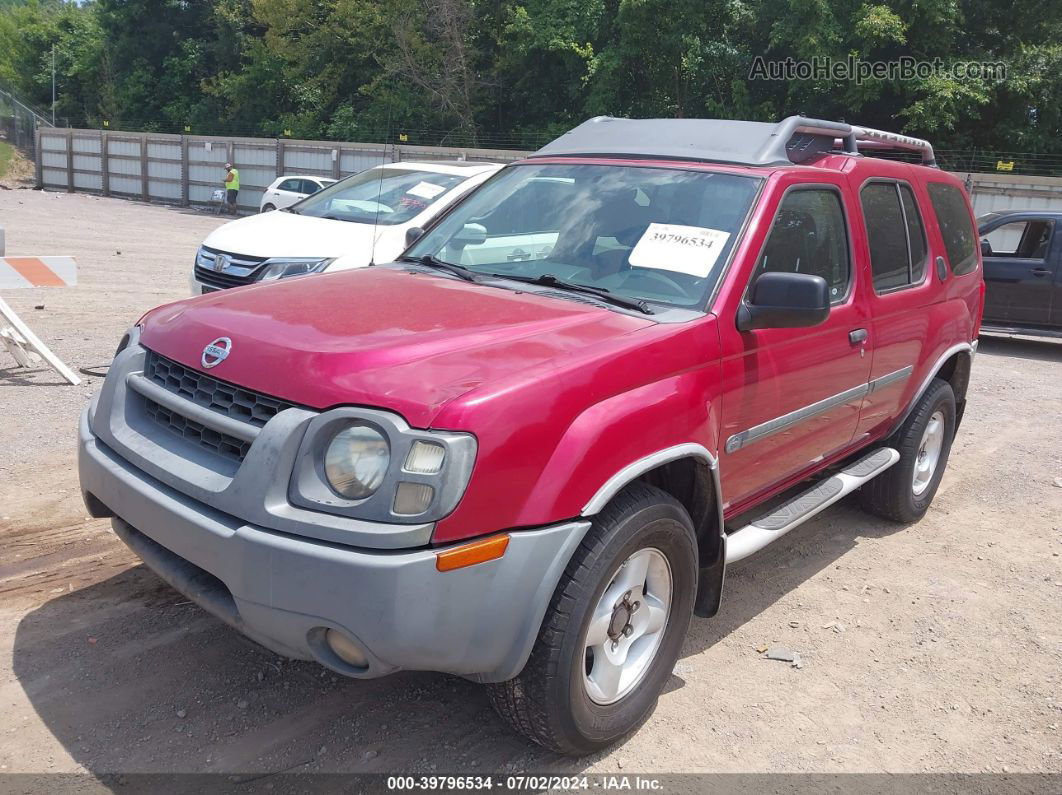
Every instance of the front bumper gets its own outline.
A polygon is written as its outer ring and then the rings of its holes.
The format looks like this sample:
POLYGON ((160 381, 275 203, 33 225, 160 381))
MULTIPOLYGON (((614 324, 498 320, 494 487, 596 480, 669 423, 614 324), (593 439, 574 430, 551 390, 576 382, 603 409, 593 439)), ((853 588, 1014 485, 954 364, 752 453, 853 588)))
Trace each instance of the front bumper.
POLYGON ((435 570, 436 551, 424 548, 413 551, 366 550, 282 533, 245 522, 179 492, 130 464, 91 432, 86 409, 79 424, 79 472, 87 506, 97 515, 112 515, 115 532, 163 579, 219 618, 281 655, 301 659, 314 659, 343 674, 369 679, 403 669, 448 672, 484 682, 512 679, 524 666, 561 573, 590 524, 580 521, 513 533, 503 558, 446 573, 435 570), (323 640, 325 629, 337 629, 355 640, 370 661, 366 669, 355 669, 332 654, 323 640))

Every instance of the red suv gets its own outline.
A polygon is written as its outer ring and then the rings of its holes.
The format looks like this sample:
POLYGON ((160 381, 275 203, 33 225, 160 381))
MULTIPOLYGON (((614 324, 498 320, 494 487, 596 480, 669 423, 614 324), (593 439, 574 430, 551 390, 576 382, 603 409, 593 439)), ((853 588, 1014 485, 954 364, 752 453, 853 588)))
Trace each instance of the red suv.
POLYGON ((409 249, 397 263, 226 291, 157 308, 124 337, 102 390, 80 423, 80 478, 87 505, 165 580, 233 627, 284 656, 313 660, 350 677, 378 677, 404 668, 447 672, 485 683, 502 718, 532 739, 561 753, 584 754, 616 740, 648 716, 674 666, 692 615, 712 616, 720 605, 726 565, 752 554, 854 490, 872 513, 903 523, 922 517, 937 490, 963 410, 983 299, 978 233, 961 182, 934 168, 927 142, 845 124, 792 117, 778 124, 709 120, 592 119, 498 174, 426 229, 411 230, 409 249), (920 155, 923 165, 864 156, 881 146, 920 155))

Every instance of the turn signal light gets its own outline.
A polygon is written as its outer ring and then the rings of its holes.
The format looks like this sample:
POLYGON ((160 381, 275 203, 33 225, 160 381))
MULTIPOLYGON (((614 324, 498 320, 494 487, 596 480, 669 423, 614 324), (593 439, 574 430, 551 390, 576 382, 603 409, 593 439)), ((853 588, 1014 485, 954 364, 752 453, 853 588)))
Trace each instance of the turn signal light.
POLYGON ((437 553, 436 568, 440 572, 453 570, 500 558, 505 554, 509 540, 509 534, 502 534, 485 539, 479 540, 437 553))

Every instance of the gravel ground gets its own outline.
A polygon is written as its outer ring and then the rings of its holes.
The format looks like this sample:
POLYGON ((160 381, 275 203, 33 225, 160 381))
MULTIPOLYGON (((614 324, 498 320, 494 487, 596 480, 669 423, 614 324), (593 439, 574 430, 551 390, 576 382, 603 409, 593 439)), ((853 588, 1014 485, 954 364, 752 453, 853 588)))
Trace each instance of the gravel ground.
MULTIPOLYGON (((480 688, 459 679, 427 673, 402 673, 374 682, 338 679, 316 665, 282 660, 237 635, 161 583, 112 537, 107 522, 86 519, 78 492, 74 447, 76 417, 99 381, 65 387, 51 371, 20 371, 0 356, 0 771, 109 773, 191 771, 268 774, 281 771, 463 772, 543 770, 606 772, 1062 772, 1062 490, 1054 481, 1062 476, 1062 342, 984 338, 975 364, 968 410, 935 504, 923 521, 905 528, 878 521, 845 500, 728 574, 723 611, 713 620, 695 619, 674 676, 649 722, 622 744, 586 760, 559 760, 511 734, 495 719, 480 688), (757 649, 768 643, 801 652, 803 668, 764 659, 757 649)), ((194 248, 220 221, 198 212, 95 197, 0 190, 0 223, 7 228, 8 253, 74 254, 80 263, 80 286, 63 290, 9 291, 4 296, 63 360, 76 368, 107 363, 123 330, 153 305, 183 297, 194 248)))

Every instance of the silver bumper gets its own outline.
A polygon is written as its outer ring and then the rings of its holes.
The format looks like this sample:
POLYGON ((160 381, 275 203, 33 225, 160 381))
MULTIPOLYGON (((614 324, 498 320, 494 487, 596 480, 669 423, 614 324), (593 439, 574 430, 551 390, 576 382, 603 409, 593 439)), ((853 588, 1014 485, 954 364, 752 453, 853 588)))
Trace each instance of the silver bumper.
POLYGON ((436 571, 434 550, 397 551, 367 550, 290 535, 244 522, 179 492, 128 463, 90 431, 87 409, 79 425, 79 468, 82 488, 89 508, 113 514, 114 531, 165 580, 212 613, 278 654, 301 659, 314 659, 346 675, 371 678, 402 669, 442 671, 482 681, 503 681, 516 675, 525 663, 560 575, 589 526, 586 520, 513 533, 503 558, 448 572, 436 571), (323 629, 337 629, 355 639, 370 660, 367 670, 355 670, 327 652, 322 640, 323 629))

